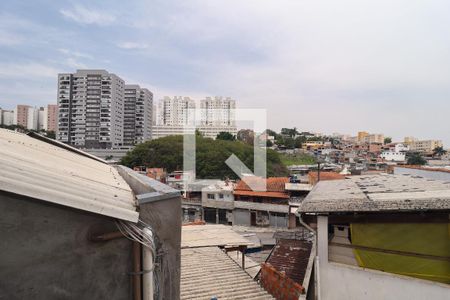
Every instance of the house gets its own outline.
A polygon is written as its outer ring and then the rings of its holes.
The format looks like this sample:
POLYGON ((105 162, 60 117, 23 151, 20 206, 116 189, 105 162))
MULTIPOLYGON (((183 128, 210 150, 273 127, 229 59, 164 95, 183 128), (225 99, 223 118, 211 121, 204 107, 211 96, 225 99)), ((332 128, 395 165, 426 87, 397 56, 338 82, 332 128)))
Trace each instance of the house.
POLYGON ((380 156, 383 160, 387 161, 398 162, 405 162, 406 160, 406 154, 409 150, 409 147, 402 144, 397 144, 393 147, 390 147, 387 151, 383 151, 380 156))
POLYGON ((218 181, 211 185, 207 186, 202 189, 202 204, 204 215, 204 220, 209 223, 225 224, 232 225, 233 221, 234 198, 233 191, 234 187, 234 183, 229 180, 224 181, 218 181))
POLYGON ((2 213, 0 232, 2 240, 0 244, 0 299, 149 299, 154 298, 179 299, 181 222, 180 213, 180 192, 122 166, 113 166, 102 160, 72 147, 36 134, 27 135, 0 128, 0 209, 2 213))
POLYGON ((318 299, 448 299, 450 292, 450 244, 448 236, 450 205, 450 182, 422 178, 417 176, 380 174, 367 176, 353 176, 344 180, 319 182, 301 204, 298 211, 302 224, 316 234, 317 248, 314 270, 315 293, 318 299))
POLYGON ((244 180, 238 182, 234 190, 234 196, 233 225, 256 226, 288 227, 289 202, 289 195, 285 188, 285 184, 289 182, 289 177, 273 177, 265 179, 260 177, 253 176, 249 176, 244 180), (261 191, 253 191, 245 181, 258 185, 265 186, 265 190, 261 191))

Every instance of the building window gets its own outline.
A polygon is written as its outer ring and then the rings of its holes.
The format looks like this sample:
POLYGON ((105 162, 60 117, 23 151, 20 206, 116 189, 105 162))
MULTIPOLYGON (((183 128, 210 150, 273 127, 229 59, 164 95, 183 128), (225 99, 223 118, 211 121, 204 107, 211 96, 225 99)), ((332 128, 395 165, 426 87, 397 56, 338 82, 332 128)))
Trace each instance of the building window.
POLYGON ((223 199, 224 197, 224 196, 221 192, 219 195, 219 199, 223 199))
POLYGON ((215 195, 213 194, 207 194, 207 198, 211 200, 214 200, 215 199, 215 195))

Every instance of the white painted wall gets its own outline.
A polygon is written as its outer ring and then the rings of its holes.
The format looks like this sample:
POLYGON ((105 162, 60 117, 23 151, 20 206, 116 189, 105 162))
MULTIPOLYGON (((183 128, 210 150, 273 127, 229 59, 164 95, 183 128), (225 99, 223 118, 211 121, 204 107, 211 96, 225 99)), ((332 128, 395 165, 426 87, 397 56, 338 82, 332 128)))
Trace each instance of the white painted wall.
POLYGON ((413 300, 450 299, 450 287, 443 284, 436 283, 404 276, 397 275, 334 263, 324 263, 321 259, 321 268, 320 272, 321 286, 321 300, 333 300, 337 299, 358 300, 380 300, 378 299, 393 300, 413 300))

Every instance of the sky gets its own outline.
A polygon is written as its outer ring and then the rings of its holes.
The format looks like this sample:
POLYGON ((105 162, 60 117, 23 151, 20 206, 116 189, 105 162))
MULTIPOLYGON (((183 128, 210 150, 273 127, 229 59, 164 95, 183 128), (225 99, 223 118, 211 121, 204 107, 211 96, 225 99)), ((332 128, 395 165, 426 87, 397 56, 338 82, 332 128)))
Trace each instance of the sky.
POLYGON ((0 108, 12 108, 18 103, 38 106, 56 102, 57 73, 72 72, 82 68, 105 69, 120 76, 128 83, 135 83, 152 90, 156 101, 165 96, 189 96, 198 100, 208 96, 229 96, 236 100, 239 108, 258 108, 267 109, 269 127, 278 130, 283 126, 331 134, 335 132, 354 135, 361 130, 393 136, 394 141, 401 141, 405 135, 423 139, 441 139, 450 147, 450 0, 381 0, 371 1, 351 0, 331 1, 309 0, 154 0, 133 1, 103 0, 99 1, 1 0, 0 5, 0 108))

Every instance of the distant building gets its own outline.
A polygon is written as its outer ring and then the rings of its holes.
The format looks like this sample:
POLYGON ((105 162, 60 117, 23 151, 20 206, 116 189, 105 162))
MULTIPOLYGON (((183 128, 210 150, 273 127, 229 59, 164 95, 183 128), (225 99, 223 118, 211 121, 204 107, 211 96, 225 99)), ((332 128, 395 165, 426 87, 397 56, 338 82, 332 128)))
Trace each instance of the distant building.
POLYGON ((206 99, 200 101, 201 119, 201 126, 224 127, 229 127, 233 130, 236 125, 235 120, 235 113, 236 105, 235 101, 228 97, 224 99, 221 97, 206 97, 206 99))
POLYGON ((363 142, 365 137, 369 135, 369 133, 365 131, 360 131, 362 132, 358 132, 357 139, 358 141, 363 142))
POLYGON ((66 73, 58 75, 58 99, 59 115, 57 139, 62 142, 80 148, 116 148, 122 146, 123 140, 124 102, 124 88, 125 84, 123 80, 115 74, 109 73, 105 70, 77 70, 77 73, 66 73))
POLYGON ((28 128, 28 115, 32 107, 28 105, 17 105, 14 111, 14 117, 13 124, 17 125, 22 126, 25 128, 28 128))
POLYGON ((406 137, 404 143, 409 146, 409 147, 411 151, 427 153, 432 153, 435 148, 439 147, 443 147, 443 144, 441 140, 420 140, 410 137, 406 137))
POLYGON ((58 119, 58 105, 56 104, 48 104, 44 109, 44 115, 43 126, 44 130, 56 132, 57 131, 58 119))
POLYGON ((15 113, 14 110, 6 110, 0 109, 0 113, 1 117, 0 116, 1 121, 1 125, 9 126, 14 124, 14 122, 15 116, 14 118, 15 113))
POLYGON ((409 147, 404 145, 405 144, 396 144, 396 145, 388 150, 381 153, 380 157, 386 161, 401 162, 405 162, 406 160, 406 154, 409 150, 409 147))
POLYGON ((372 144, 372 143, 383 144, 384 142, 384 135, 382 134, 369 134, 365 136, 359 141, 361 141, 365 143, 372 144))
POLYGON ((220 132, 228 132, 233 135, 237 135, 237 129, 235 123, 235 100, 228 98, 216 97, 213 99, 208 97, 200 102, 200 120, 196 120, 196 104, 194 100, 188 97, 177 96, 172 98, 167 96, 159 101, 157 115, 157 120, 156 124, 152 129, 153 138, 155 139, 171 135, 182 135, 192 133, 198 130, 206 137, 215 139, 220 132))
POLYGON ((123 145, 130 146, 150 140, 152 132, 153 104, 153 94, 148 89, 142 88, 138 85, 125 85, 124 114, 124 130, 123 128, 124 140, 123 145))
POLYGON ((194 100, 188 97, 176 96, 172 98, 167 96, 160 100, 158 104, 157 121, 157 125, 162 126, 184 126, 195 125, 195 110, 196 106, 194 100))

